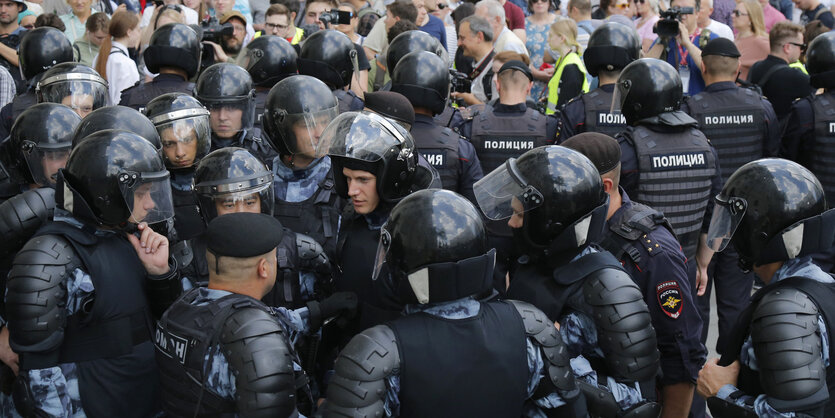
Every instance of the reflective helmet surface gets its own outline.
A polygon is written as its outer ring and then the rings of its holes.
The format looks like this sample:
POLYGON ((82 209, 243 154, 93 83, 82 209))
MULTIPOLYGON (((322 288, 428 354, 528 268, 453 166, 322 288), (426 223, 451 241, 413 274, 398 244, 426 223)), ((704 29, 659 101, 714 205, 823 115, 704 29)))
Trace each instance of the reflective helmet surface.
POLYGON ((273 175, 265 164, 248 150, 236 147, 227 147, 210 152, 197 166, 194 178, 195 189, 204 219, 207 225, 210 221, 218 216, 217 205, 226 205, 231 209, 242 205, 246 207, 256 204, 256 194, 261 213, 272 215, 274 202, 273 175))
POLYGON ((190 167, 197 163, 211 150, 211 137, 209 117, 209 113, 198 100, 185 93, 166 93, 155 98, 146 105, 145 116, 153 123, 160 137, 162 154, 167 166, 172 169, 190 167))

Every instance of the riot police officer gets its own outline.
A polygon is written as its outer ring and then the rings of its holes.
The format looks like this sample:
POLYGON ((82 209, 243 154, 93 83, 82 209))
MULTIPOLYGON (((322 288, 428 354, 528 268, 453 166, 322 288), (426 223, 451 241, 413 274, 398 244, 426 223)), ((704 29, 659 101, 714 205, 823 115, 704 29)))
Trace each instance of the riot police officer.
MULTIPOLYGON (((770 102, 751 89, 738 87, 735 82, 739 71, 739 51, 732 41, 721 37, 708 42, 702 51, 702 65, 706 88, 701 93, 688 97, 682 105, 682 111, 688 113, 699 122, 700 129, 710 140, 717 151, 723 184, 734 171, 746 163, 766 156, 776 156, 780 145, 779 123, 770 102)), ((720 253, 714 255, 708 267, 708 281, 705 292, 698 299, 703 318, 709 319, 711 290, 715 287, 717 308, 719 336, 716 349, 720 354, 724 353, 723 345, 739 314, 747 304, 753 284, 753 274, 742 272, 737 263, 737 256, 732 245, 720 253)), ((707 340, 707 326, 703 329, 702 342, 707 340)))
POLYGON ((59 103, 71 107, 82 119, 93 111, 108 105, 108 83, 94 69, 82 64, 71 62, 58 64, 44 72, 35 90, 38 102, 59 103))
POLYGON ((262 124, 262 117, 264 112, 266 100, 270 90, 275 84, 285 78, 298 73, 297 66, 298 54, 291 44, 279 36, 268 35, 258 37, 246 45, 237 57, 237 64, 247 70, 251 76, 255 87, 255 119, 254 126, 263 131, 262 124))
POLYGON ((696 282, 698 268, 701 287, 707 278, 706 270, 712 254, 703 242, 710 213, 709 196, 722 188, 717 153, 697 126, 697 121, 679 109, 683 94, 679 74, 671 65, 653 58, 638 59, 626 66, 618 78, 612 104, 619 107, 628 125, 627 130, 617 135, 622 151, 621 186, 634 201, 645 204, 665 214, 672 226, 688 260, 688 274, 692 283, 696 282))
MULTIPOLYGON (((393 68, 391 91, 402 94, 410 101, 414 108, 415 118, 410 132, 420 153, 439 173, 444 188, 461 194, 474 202, 472 185, 483 176, 480 164, 474 146, 450 129, 438 126, 432 118, 444 111, 449 95, 449 72, 447 62, 430 52, 418 51, 405 55, 393 68)), ((389 58, 394 51, 390 50, 389 58)))
POLYGON ((0 138, 4 138, 8 135, 15 120, 25 109, 37 102, 34 91, 42 73, 56 64, 64 62, 70 62, 74 60, 73 49, 68 39, 60 30, 50 27, 40 27, 26 32, 26 36, 22 38, 19 47, 19 61, 20 73, 27 83, 26 91, 17 95, 12 102, 5 105, 0 111, 0 138))
POLYGON ((752 296, 750 305, 743 312, 720 360, 711 359, 699 374, 698 391, 707 398, 713 417, 792 416, 828 417, 835 413, 833 386, 828 383, 835 367, 831 363, 833 331, 829 325, 835 316, 831 302, 835 289, 835 279, 814 263, 810 255, 832 246, 835 233, 835 210, 828 208, 824 189, 812 173, 797 163, 780 159, 761 159, 744 165, 731 176, 715 199, 716 204, 707 239, 712 250, 719 251, 731 242, 736 247, 741 265, 753 271, 766 284, 752 296))
POLYGON ((329 386, 325 415, 384 416, 388 398, 399 400, 390 416, 468 416, 491 417, 534 416, 544 410, 567 417, 586 416, 584 400, 570 371, 568 352, 557 330, 540 310, 527 303, 516 301, 478 301, 481 296, 492 293, 492 269, 495 251, 489 247, 481 215, 471 203, 461 196, 446 190, 421 190, 405 198, 392 209, 389 219, 382 227, 375 270, 378 281, 385 281, 406 307, 404 316, 366 330, 352 340, 335 362, 335 375, 329 386), (357 387, 386 387, 363 396, 350 388, 357 387), (383 386, 383 382, 395 379, 401 384, 383 386), (362 358, 362 365, 350 359, 362 358))
POLYGON ((194 169, 201 159, 208 154, 211 146, 209 112, 196 99, 185 93, 165 93, 147 103, 145 115, 154 125, 160 137, 162 155, 168 170, 171 174, 172 195, 175 213, 174 224, 178 239, 185 240, 195 237, 204 231, 204 225, 193 189, 194 169))
POLYGON ((306 39, 301 47, 298 62, 299 73, 317 78, 327 84, 339 102, 339 113, 363 110, 363 101, 350 88, 354 74, 362 70, 359 63, 359 55, 350 39, 344 34, 335 30, 328 29, 315 32, 306 39))
POLYGON ((379 64, 376 71, 374 83, 376 86, 379 82, 379 88, 375 88, 374 91, 384 90, 390 90, 390 78, 393 73, 396 66, 404 56, 416 51, 426 51, 438 56, 446 62, 449 62, 449 57, 445 47, 441 45, 439 40, 428 33, 418 30, 410 30, 399 34, 391 41, 386 49, 385 54, 380 54, 377 60, 379 64), (384 78, 389 79, 388 83, 383 83, 384 78), (382 68, 384 64, 386 68, 382 68))
MULTIPOLYGON (((621 149, 616 140, 604 134, 593 132, 584 132, 569 139, 561 145, 582 152, 597 168, 609 199, 606 228, 600 246, 615 256, 640 288, 652 319, 652 323, 657 335, 658 349, 660 353, 662 376, 659 382, 665 416, 687 416, 693 397, 696 378, 705 359, 706 351, 700 339, 703 324, 687 274, 686 261, 671 226, 662 213, 642 204, 635 202, 619 187, 621 149)), ((701 413, 693 416, 704 416, 704 401, 698 407, 701 413)))
POLYGON ((560 124, 557 142, 560 143, 581 132, 599 132, 613 137, 626 128, 626 122, 621 114, 614 114, 610 112, 614 87, 622 68, 641 57, 641 40, 634 28, 615 22, 606 22, 595 30, 590 36, 587 47, 583 54, 584 63, 588 72, 599 80, 599 87, 567 102, 560 114, 560 124))
POLYGON ((248 149, 270 166, 276 153, 260 136, 260 130, 253 128, 255 108, 254 91, 252 87, 252 78, 246 70, 236 64, 228 63, 219 63, 211 66, 201 73, 195 85, 194 96, 209 110, 212 133, 211 144, 212 151, 229 146, 236 146, 248 149))
POLYGON ((484 215, 493 220, 507 219, 517 245, 524 254, 511 272, 507 298, 525 301, 542 310, 551 321, 558 322, 560 333, 568 351, 575 360, 571 365, 587 401, 591 416, 616 417, 628 410, 631 417, 657 417, 661 406, 655 402, 655 380, 659 365, 659 354, 647 306, 642 299, 641 291, 613 256, 592 244, 601 238, 607 215, 608 199, 595 166, 579 152, 559 146, 545 146, 536 148, 508 161, 478 182, 475 187, 476 198, 484 215))
POLYGON ((337 235, 341 212, 345 202, 334 190, 334 178, 331 168, 331 159, 326 155, 327 149, 319 143, 324 128, 338 115, 338 101, 324 82, 310 76, 298 75, 279 81, 271 90, 267 100, 263 121, 265 136, 279 155, 272 164, 275 180, 275 215, 284 226, 296 232, 312 237, 323 247, 331 260, 335 260, 337 235))
POLYGON ((144 64, 151 73, 157 74, 151 82, 136 85, 122 91, 119 104, 143 111, 146 104, 156 97, 166 93, 178 93, 192 94, 194 85, 190 81, 198 72, 200 66, 202 47, 200 37, 192 27, 181 23, 169 23, 154 30, 149 41, 148 47, 143 51, 144 64))
POLYGON ((156 129, 151 121, 141 113, 133 109, 123 106, 109 106, 98 109, 85 116, 77 126, 73 139, 73 149, 90 135, 103 130, 114 129, 127 131, 138 135, 150 143, 159 150, 161 149, 161 143, 159 135, 156 129))
POLYGON ((168 256, 168 240, 147 225, 173 216, 168 174, 156 148, 137 135, 126 131, 107 130, 91 135, 74 148, 66 165, 57 175, 55 220, 41 228, 17 255, 7 282, 6 299, 11 348, 20 356, 20 369, 15 396, 15 406, 23 416, 85 414, 89 416, 150 416, 159 412, 159 389, 149 326, 152 314, 159 315, 181 292, 176 262, 168 256), (32 305, 33 297, 43 302, 32 305))

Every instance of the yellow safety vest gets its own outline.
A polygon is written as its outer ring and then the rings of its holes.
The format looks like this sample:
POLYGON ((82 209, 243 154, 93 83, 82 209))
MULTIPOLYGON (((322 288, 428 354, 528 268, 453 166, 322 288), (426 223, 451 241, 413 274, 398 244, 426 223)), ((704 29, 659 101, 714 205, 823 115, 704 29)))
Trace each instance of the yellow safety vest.
POLYGON ((301 41, 304 34, 304 30, 300 28, 296 28, 295 33, 293 37, 290 42, 293 46, 297 44, 301 41))
POLYGON ((808 73, 804 65, 804 64, 799 61, 796 61, 788 65, 791 67, 797 69, 808 75, 808 73))
POLYGON ((558 101, 560 80, 564 69, 569 65, 577 65, 579 69, 583 74, 583 79, 582 92, 586 94, 589 90, 589 86, 586 69, 578 54, 574 52, 571 52, 561 57, 557 65, 554 74, 548 84, 548 96, 546 114, 550 115, 555 113, 558 101))

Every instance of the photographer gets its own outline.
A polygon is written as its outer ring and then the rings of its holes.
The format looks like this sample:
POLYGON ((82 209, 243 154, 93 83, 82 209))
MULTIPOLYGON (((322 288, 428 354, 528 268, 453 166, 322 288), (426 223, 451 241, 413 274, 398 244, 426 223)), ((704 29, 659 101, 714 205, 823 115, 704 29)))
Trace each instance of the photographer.
POLYGON ((654 30, 659 36, 645 56, 665 60, 679 70, 685 95, 694 95, 700 93, 706 86, 700 69, 702 65, 701 54, 701 49, 709 40, 719 37, 715 34, 699 28, 697 24, 698 19, 697 14, 700 9, 700 0, 673 0, 670 9, 661 13, 662 18, 658 22, 654 30), (675 28, 676 22, 678 27, 677 32, 675 28))
POLYGON ((223 30, 220 36, 220 44, 204 39, 204 43, 212 46, 214 50, 214 63, 227 62, 234 63, 238 54, 246 43, 248 22, 240 12, 234 10, 220 17, 219 21, 220 25, 226 25, 227 23, 232 27, 231 35, 227 30, 223 30))

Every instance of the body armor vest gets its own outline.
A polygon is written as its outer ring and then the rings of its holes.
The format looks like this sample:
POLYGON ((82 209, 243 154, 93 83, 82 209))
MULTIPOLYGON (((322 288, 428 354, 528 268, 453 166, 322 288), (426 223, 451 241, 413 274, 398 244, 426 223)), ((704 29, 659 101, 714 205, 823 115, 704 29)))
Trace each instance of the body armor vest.
POLYGON ((340 88, 332 91, 338 102, 338 110, 340 114, 350 111, 360 111, 364 108, 364 103, 352 90, 344 90, 340 88))
POLYGON ((192 186, 192 182, 194 175, 194 168, 177 170, 169 170, 171 174, 172 198, 175 212, 174 225, 179 240, 185 240, 193 238, 203 233, 206 227, 200 212, 199 204, 192 186))
POLYGON ((460 183, 459 175, 461 165, 458 140, 460 136, 447 128, 442 128, 431 123, 421 122, 416 122, 412 128, 411 132, 418 150, 430 165, 438 171, 444 189, 458 192, 460 183))
POLYGON ((828 202, 835 202, 835 93, 829 92, 815 97, 812 103, 814 112, 815 130, 813 151, 810 156, 810 166, 808 167, 819 180, 824 189, 828 202))
POLYGON ((599 88, 580 96, 585 109, 585 122, 584 126, 586 132, 596 132, 608 135, 613 137, 627 128, 625 117, 621 114, 614 114, 610 112, 613 93, 605 91, 599 88))
POLYGON ((332 171, 329 171, 315 192, 306 200, 299 202, 289 202, 276 198, 275 202, 274 215, 284 227, 296 232, 309 236, 318 242, 324 249, 330 260, 335 260, 336 254, 337 237, 342 201, 334 190, 334 183, 332 171))
POLYGON ((502 164, 508 159, 518 157, 526 151, 549 144, 546 137, 547 123, 547 118, 536 110, 528 108, 523 116, 512 114, 496 113, 491 106, 485 106, 484 110, 474 118, 472 125, 472 135, 471 142, 474 146, 484 172, 489 173, 502 164))
POLYGON ((178 92, 193 95, 194 84, 186 80, 175 81, 167 79, 163 81, 156 80, 146 83, 142 83, 131 87, 123 91, 120 100, 119 105, 126 106, 144 113, 145 107, 150 101, 163 94, 178 92))
POLYGON ((675 236, 674 230, 662 213, 648 206, 633 201, 631 206, 619 216, 617 223, 607 222, 608 227, 605 233, 604 239, 600 242, 600 246, 611 253, 620 261, 624 263, 624 256, 628 256, 635 265, 643 266, 640 253, 631 245, 643 235, 647 234, 661 226, 666 228, 675 236))

